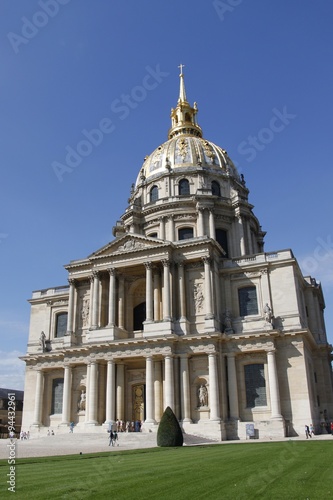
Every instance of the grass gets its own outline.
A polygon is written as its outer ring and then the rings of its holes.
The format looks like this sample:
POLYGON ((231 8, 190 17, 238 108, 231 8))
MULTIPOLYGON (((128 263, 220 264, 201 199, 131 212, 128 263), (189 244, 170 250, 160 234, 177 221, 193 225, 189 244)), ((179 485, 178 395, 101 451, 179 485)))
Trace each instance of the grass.
MULTIPOLYGON (((159 448, 95 454, 74 455, 57 457, 17 459, 16 464, 16 499, 44 500, 53 499, 130 499, 137 500, 166 499, 177 500, 218 499, 228 500, 247 499, 316 500, 333 498, 333 444, 328 441, 291 441, 271 443, 247 443, 175 448, 159 448)), ((6 476, 9 467, 7 461, 0 462, 0 499, 9 497, 11 493, 7 491, 6 476)))

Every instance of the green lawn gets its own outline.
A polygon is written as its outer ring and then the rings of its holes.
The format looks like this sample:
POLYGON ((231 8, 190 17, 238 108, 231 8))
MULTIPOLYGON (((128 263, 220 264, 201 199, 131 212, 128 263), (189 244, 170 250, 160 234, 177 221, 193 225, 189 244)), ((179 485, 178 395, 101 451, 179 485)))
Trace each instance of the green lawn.
MULTIPOLYGON (((312 441, 292 441, 269 443, 247 443, 175 448, 161 448, 105 453, 42 458, 20 459, 16 461, 16 491, 14 498, 35 500, 62 499, 160 499, 182 500, 209 499, 254 499, 313 500, 333 498, 333 444, 329 441, 312 441)), ((7 461, 1 460, 0 465, 0 498, 8 498, 13 493, 7 492, 6 477, 9 467, 7 461)))

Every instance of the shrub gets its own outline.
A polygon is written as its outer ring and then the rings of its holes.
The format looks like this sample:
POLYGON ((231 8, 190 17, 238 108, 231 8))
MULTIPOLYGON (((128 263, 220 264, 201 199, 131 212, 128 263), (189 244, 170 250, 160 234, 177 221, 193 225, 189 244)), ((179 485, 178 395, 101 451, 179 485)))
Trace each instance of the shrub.
POLYGON ((163 414, 158 428, 157 437, 157 445, 160 447, 178 447, 183 445, 183 434, 177 419, 171 408, 167 407, 163 414))

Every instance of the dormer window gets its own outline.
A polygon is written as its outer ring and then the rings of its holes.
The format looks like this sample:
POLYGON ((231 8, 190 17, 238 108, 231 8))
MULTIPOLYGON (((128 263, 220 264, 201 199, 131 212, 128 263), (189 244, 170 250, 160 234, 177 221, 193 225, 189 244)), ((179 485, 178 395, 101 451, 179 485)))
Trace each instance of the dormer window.
POLYGON ((150 202, 154 202, 158 200, 158 188, 156 185, 152 187, 150 193, 150 202))
POLYGON ((179 195, 188 195, 190 194, 190 190, 189 181, 186 179, 181 179, 179 183, 179 195))
POLYGON ((212 193, 213 196, 217 196, 220 197, 221 195, 221 191, 220 184, 216 181, 212 181, 211 187, 212 193))

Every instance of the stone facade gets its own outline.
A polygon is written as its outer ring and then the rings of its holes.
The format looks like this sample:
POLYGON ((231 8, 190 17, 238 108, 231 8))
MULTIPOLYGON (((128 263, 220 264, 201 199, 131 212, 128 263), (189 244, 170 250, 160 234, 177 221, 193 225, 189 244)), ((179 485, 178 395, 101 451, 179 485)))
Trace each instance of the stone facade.
POLYGON ((114 240, 84 259, 72 261, 67 266, 69 286, 33 292, 31 302, 31 322, 27 354, 23 427, 46 432, 49 427, 68 430, 69 422, 75 422, 78 430, 101 429, 117 421, 143 421, 143 430, 156 430, 164 409, 169 406, 173 409, 185 432, 220 439, 245 439, 251 428, 259 438, 303 434, 304 424, 313 423, 319 432, 333 415, 333 402, 331 368, 331 347, 327 342, 323 314, 325 305, 320 284, 313 278, 303 276, 291 250, 264 253, 263 247, 264 234, 248 200, 249 190, 225 150, 204 139, 196 118, 198 109, 187 102, 182 72, 177 107, 171 111, 172 124, 167 141, 146 158, 131 192, 128 208, 113 228, 114 240))

